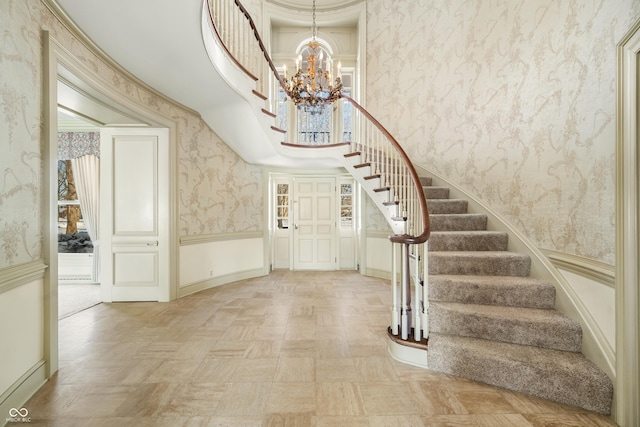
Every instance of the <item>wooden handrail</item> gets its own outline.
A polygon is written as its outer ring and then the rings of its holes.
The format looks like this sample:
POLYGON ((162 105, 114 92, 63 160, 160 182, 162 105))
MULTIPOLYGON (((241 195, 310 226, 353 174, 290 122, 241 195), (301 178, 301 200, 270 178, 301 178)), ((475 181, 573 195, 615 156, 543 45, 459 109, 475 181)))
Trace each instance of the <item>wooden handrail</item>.
MULTIPOLYGON (((388 130, 363 107, 349 96, 342 94, 340 97, 350 103, 368 119, 386 138, 391 144, 398 154, 407 168, 417 193, 422 216, 422 230, 421 234, 417 236, 413 236, 406 234, 399 234, 388 236, 393 243, 410 244, 420 244, 426 242, 430 235, 430 223, 426 199, 419 176, 408 156, 404 150, 388 130)), ((240 0, 234 0, 235 4, 247 20, 255 38, 257 41, 262 54, 274 76, 287 95, 290 98, 291 94, 271 59, 259 34, 255 23, 246 8, 241 4, 240 0)), ((209 13, 209 17, 217 37, 222 43, 226 52, 241 69, 248 75, 257 80, 231 53, 223 41, 215 23, 212 10, 211 0, 207 0, 209 13)))

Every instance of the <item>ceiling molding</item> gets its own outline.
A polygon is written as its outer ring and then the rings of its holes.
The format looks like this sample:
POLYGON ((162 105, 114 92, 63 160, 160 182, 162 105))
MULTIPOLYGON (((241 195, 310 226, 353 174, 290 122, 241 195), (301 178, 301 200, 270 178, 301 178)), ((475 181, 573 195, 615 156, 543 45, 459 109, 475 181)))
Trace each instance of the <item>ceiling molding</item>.
MULTIPOLYGON (((364 0, 353 0, 349 1, 339 0, 317 0, 316 10, 320 12, 327 11, 333 11, 351 7, 362 2, 364 0)), ((286 9, 311 13, 312 9, 311 0, 266 0, 266 2, 286 9)))

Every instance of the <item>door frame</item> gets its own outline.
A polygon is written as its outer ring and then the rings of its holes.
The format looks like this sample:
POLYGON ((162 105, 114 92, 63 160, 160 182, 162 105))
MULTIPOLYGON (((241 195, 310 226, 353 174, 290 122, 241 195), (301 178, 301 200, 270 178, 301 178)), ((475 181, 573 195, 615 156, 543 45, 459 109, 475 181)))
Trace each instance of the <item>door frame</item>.
MULTIPOLYGON (((359 190, 358 182, 352 176, 342 169, 316 170, 288 170, 276 168, 265 170, 265 179, 268 184, 268 190, 266 196, 268 201, 265 205, 266 210, 265 214, 266 224, 265 228, 268 232, 268 240, 270 269, 274 270, 276 244, 275 239, 278 232, 275 226, 276 208, 276 184, 286 182, 289 186, 289 226, 286 232, 288 240, 288 269, 294 271, 293 224, 292 213, 294 209, 292 201, 295 178, 317 178, 328 177, 335 178, 336 187, 346 178, 353 179, 353 219, 354 259, 355 265, 353 270, 357 271, 360 264, 359 259, 361 255, 358 228, 361 221, 360 217, 361 213, 358 194, 359 190)), ((336 265, 336 270, 340 270, 340 253, 339 240, 341 236, 339 224, 336 225, 335 230, 334 253, 337 258, 336 265)), ((336 222, 339 223, 340 193, 336 188, 334 209, 336 222)), ((285 234, 280 232, 281 237, 285 234)))
MULTIPOLYGON (((45 362, 45 374, 48 379, 58 370, 58 287, 57 218, 57 156, 58 152, 57 139, 57 107, 58 103, 57 82, 60 77, 77 82, 110 107, 136 118, 152 127, 169 129, 169 211, 167 216, 169 231, 169 299, 174 300, 177 295, 178 280, 177 179, 177 123, 173 120, 157 113, 142 104, 115 91, 109 83, 85 65, 58 42, 47 30, 42 32, 44 53, 43 104, 43 190, 42 205, 43 251, 42 255, 44 263, 48 266, 43 278, 44 294, 43 308, 44 326, 44 339, 43 354, 45 362)), ((136 79, 105 57, 107 61, 120 73, 133 80, 136 79)), ((139 85, 145 87, 143 82, 135 81, 139 85)))
POLYGON ((632 426, 640 417, 640 409, 637 404, 640 399, 640 388, 638 381, 640 374, 640 267, 637 262, 640 256, 639 224, 640 212, 640 129, 637 122, 640 112, 640 20, 639 19, 618 44, 617 49, 618 70, 617 87, 616 172, 617 176, 616 185, 616 356, 615 403, 614 409, 616 422, 623 426, 632 426))

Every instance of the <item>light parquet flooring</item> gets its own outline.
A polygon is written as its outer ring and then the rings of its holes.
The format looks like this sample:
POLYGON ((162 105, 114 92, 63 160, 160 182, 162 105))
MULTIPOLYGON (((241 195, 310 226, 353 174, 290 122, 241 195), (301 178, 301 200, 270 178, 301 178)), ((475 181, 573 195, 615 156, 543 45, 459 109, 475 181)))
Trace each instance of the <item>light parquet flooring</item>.
POLYGON ((388 282, 349 272, 275 272, 265 277, 239 282, 204 291, 169 303, 119 303, 98 305, 59 322, 60 350, 60 371, 26 403, 32 425, 74 427, 279 426, 293 427, 378 426, 615 426, 610 418, 520 394, 398 363, 389 357, 386 348, 390 292, 388 282))

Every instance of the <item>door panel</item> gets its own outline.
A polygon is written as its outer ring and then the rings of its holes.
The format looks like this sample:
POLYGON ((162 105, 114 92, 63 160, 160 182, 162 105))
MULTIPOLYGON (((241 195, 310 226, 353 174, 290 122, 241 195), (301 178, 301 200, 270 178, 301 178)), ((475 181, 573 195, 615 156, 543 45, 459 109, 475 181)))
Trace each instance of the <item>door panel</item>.
POLYGON ((108 128, 101 131, 101 180, 104 184, 101 188, 101 227, 103 263, 102 291, 103 301, 167 301, 169 297, 169 234, 168 213, 169 209, 168 136, 168 129, 122 129, 108 128))
POLYGON ((158 185, 157 181, 158 151, 158 142, 156 136, 139 137, 135 139, 125 138, 121 136, 113 139, 113 169, 114 173, 113 178, 113 216, 114 222, 113 233, 118 236, 135 235, 143 235, 156 236, 158 232, 157 216, 158 204, 158 185))
POLYGON ((336 269, 335 240, 335 178, 296 178, 294 189, 294 237, 293 241, 294 247, 294 269, 321 270, 331 270, 336 269))

